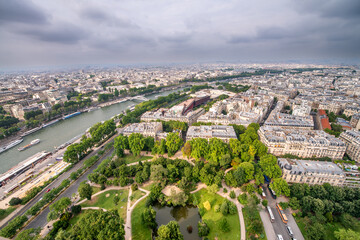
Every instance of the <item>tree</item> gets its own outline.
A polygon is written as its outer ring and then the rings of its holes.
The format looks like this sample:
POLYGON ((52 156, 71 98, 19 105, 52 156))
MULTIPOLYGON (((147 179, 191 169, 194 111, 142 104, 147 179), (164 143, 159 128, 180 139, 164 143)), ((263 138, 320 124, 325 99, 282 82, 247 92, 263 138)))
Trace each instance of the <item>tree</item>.
POLYGON ((230 227, 229 223, 228 223, 226 218, 222 218, 219 222, 219 227, 221 231, 225 233, 225 232, 229 232, 230 231, 230 227))
POLYGON ((73 205, 71 208, 71 212, 74 214, 79 214, 80 213, 82 208, 81 205, 73 205))
POLYGON ((119 157, 123 157, 124 155, 124 151, 125 149, 129 149, 129 144, 128 137, 126 136, 120 135, 114 139, 114 148, 117 156, 119 157))
POLYGON ((150 172, 151 172, 150 179, 154 181, 160 181, 166 178, 168 174, 168 170, 165 168, 160 164, 156 165, 151 165, 150 172))
POLYGON ((270 178, 277 178, 281 177, 282 173, 281 169, 280 168, 277 163, 277 159, 275 156, 268 154, 263 156, 262 156, 259 163, 265 175, 269 177, 270 178))
POLYGON ((16 205, 21 204, 22 200, 21 199, 17 197, 15 197, 11 198, 11 200, 9 202, 10 207, 11 206, 15 206, 16 205))
POLYGON ((229 150, 228 145, 219 139, 217 138, 211 138, 209 141, 209 145, 210 147, 207 158, 212 165, 218 165, 220 160, 222 157, 224 155, 229 153, 229 150))
POLYGON ((41 230, 40 228, 29 228, 31 229, 27 229, 21 232, 16 236, 15 240, 35 240, 40 239, 39 234, 41 230))
POLYGON ((88 239, 97 239, 120 240, 124 240, 125 231, 124 228, 123 221, 116 210, 115 210, 105 212, 103 211, 94 211, 86 212, 80 219, 73 227, 71 234, 73 238, 69 239, 79 239, 83 240, 88 239))
POLYGON ((115 205, 116 206, 117 206, 120 199, 119 196, 114 196, 113 201, 115 205))
POLYGON ((334 234, 337 240, 360 240, 360 234, 350 229, 343 229, 343 228, 334 232, 334 234))
POLYGON ((197 160, 197 161, 206 156, 207 156, 209 150, 209 146, 207 140, 202 138, 195 138, 190 141, 191 147, 191 156, 197 160))
POLYGON ((180 148, 183 143, 182 137, 181 139, 177 133, 169 133, 166 138, 166 143, 168 154, 169 156, 173 156, 180 148))
POLYGON ((268 205, 268 201, 265 199, 263 200, 262 201, 262 205, 265 207, 269 206, 268 205))
POLYGON ((182 240, 184 239, 182 233, 181 235, 179 224, 175 221, 170 221, 167 225, 163 225, 159 227, 158 232, 158 237, 156 237, 156 240, 182 240))
POLYGON ((231 197, 229 198, 235 199, 236 197, 236 195, 234 191, 232 190, 229 195, 231 197))
POLYGON ((284 195, 288 197, 290 196, 290 190, 288 185, 286 181, 282 178, 275 178, 270 184, 271 189, 275 191, 275 192, 278 196, 280 195, 284 195))
POLYGON ((149 208, 145 208, 142 214, 142 218, 143 224, 144 224, 148 227, 152 229, 156 229, 157 225, 156 220, 156 211, 151 207, 147 207, 149 208))
POLYGON ((207 225, 205 221, 201 222, 199 220, 198 225, 198 235, 201 237, 207 236, 209 234, 210 230, 210 229, 207 225))
POLYGON ((245 176, 245 181, 247 182, 253 179, 254 179, 254 165, 248 162, 244 162, 239 165, 239 168, 242 168, 244 170, 245 176))
POLYGON ((133 133, 129 136, 128 141, 129 141, 129 145, 131 152, 135 155, 133 156, 138 156, 143 149, 145 145, 145 140, 142 134, 138 133, 133 133))
POLYGON ((48 220, 54 220, 58 218, 61 214, 65 212, 68 207, 71 203, 71 202, 70 198, 66 197, 64 197, 49 206, 50 211, 48 215, 48 220))
POLYGON ((229 201, 227 200, 225 200, 222 204, 220 208, 220 212, 221 211, 223 215, 225 215, 229 214, 229 201))
POLYGON ((212 185, 208 187, 208 190, 209 192, 214 194, 219 191, 219 188, 217 184, 212 184, 212 185))
POLYGON ((220 166, 225 169, 229 168, 231 166, 232 158, 231 160, 231 156, 230 154, 226 154, 222 156, 219 163, 220 163, 220 166))
POLYGON ((88 198, 86 199, 91 200, 91 195, 92 197, 93 190, 89 184, 88 185, 85 181, 81 183, 80 184, 78 190, 79 194, 81 198, 88 198))
POLYGON ((168 196, 168 201, 174 206, 185 206, 186 204, 187 199, 188 201, 188 196, 183 192, 175 193, 177 192, 173 189, 172 188, 169 198, 168 196))
POLYGON ((191 146, 190 142, 186 142, 184 145, 184 147, 182 149, 183 156, 186 156, 189 160, 191 153, 191 146))

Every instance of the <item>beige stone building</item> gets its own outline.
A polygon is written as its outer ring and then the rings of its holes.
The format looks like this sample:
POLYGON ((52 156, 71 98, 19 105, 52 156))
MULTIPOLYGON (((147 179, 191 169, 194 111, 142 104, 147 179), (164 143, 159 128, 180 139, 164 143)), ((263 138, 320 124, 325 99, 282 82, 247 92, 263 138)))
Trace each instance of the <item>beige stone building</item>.
POLYGON ((139 123, 134 123, 126 125, 125 127, 120 130, 120 134, 127 136, 131 135, 133 133, 139 133, 146 137, 152 137, 156 139, 156 137, 160 132, 161 134, 163 129, 162 127, 162 123, 160 122, 143 122, 139 123))
POLYGON ((341 133, 340 138, 345 144, 346 146, 346 152, 349 157, 353 160, 359 162, 360 162, 360 133, 359 131, 349 130, 348 131, 341 133))
POLYGON ((345 143, 331 135, 330 135, 323 131, 317 130, 291 129, 283 127, 262 126, 258 131, 260 139, 268 148, 268 152, 275 155, 280 156, 287 154, 295 155, 302 158, 315 157, 319 158, 322 157, 328 157, 334 159, 342 159, 346 149, 345 143))
POLYGON ((223 141, 228 143, 231 138, 237 139, 237 137, 233 127, 232 126, 214 125, 209 125, 211 126, 205 125, 201 125, 203 126, 190 126, 187 132, 186 138, 186 142, 194 138, 206 138, 204 139, 218 138, 222 140, 223 141))
POLYGON ((334 163, 330 162, 320 161, 298 160, 292 159, 279 158, 278 163, 283 173, 282 178, 290 183, 306 183, 310 185, 328 183, 335 186, 343 186, 346 180, 345 174, 341 168, 334 163))

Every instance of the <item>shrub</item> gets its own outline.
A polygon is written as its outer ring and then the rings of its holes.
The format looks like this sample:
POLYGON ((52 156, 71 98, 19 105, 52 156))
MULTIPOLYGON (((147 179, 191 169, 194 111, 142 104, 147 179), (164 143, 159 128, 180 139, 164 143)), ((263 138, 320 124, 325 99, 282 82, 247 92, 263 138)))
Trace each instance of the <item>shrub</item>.
POLYGON ((215 213, 216 212, 220 212, 220 206, 219 205, 215 205, 214 208, 215 213))
POLYGON ((231 199, 232 197, 232 199, 236 198, 236 195, 234 191, 231 191, 229 195, 231 199))
POLYGON ((230 213, 232 215, 237 213, 237 209, 236 205, 232 202, 228 202, 229 211, 229 215, 230 213))
POLYGON ((222 232, 229 232, 230 230, 230 226, 226 218, 222 218, 219 222, 219 227, 222 232))
POLYGON ((15 197, 13 198, 9 201, 9 205, 11 206, 15 206, 16 205, 21 204, 22 200, 19 198, 15 197))
POLYGON ((198 233, 200 237, 207 236, 209 234, 210 230, 206 223, 207 222, 200 222, 199 220, 198 225, 198 233))
POLYGON ((106 188, 105 184, 102 183, 100 187, 100 189, 101 191, 106 189, 106 188))
POLYGON ((201 217, 202 216, 206 213, 206 209, 204 207, 200 207, 199 209, 199 213, 201 217))
POLYGON ((221 207, 221 211, 223 215, 227 215, 229 212, 229 205, 227 200, 226 200, 222 203, 221 207))
POLYGON ((131 185, 132 192, 133 191, 139 190, 138 189, 138 185, 135 183, 131 185))
POLYGON ((248 197, 246 193, 244 193, 238 196, 238 200, 242 205, 246 205, 248 202, 248 197))
POLYGON ((71 212, 74 214, 79 214, 81 211, 81 205, 75 205, 71 207, 71 212))
POLYGON ((227 193, 228 191, 225 187, 223 190, 224 193, 227 193))
POLYGON ((203 203, 204 208, 208 211, 211 209, 211 205, 209 201, 207 201, 203 203))

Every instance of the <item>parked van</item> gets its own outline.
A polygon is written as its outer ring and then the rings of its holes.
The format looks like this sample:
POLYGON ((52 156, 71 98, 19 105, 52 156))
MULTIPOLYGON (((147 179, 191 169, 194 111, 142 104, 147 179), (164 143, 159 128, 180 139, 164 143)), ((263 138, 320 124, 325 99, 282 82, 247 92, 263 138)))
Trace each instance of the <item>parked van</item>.
POLYGON ((291 226, 286 226, 287 231, 290 237, 293 237, 293 233, 290 227, 291 226))

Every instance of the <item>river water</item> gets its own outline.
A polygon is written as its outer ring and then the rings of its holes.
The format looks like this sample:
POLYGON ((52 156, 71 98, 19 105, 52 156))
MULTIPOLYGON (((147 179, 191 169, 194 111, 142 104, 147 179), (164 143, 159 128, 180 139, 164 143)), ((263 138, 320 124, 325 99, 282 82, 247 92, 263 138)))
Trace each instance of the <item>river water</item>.
MULTIPOLYGON (((65 120, 62 120, 52 125, 42 129, 25 137, 23 142, 7 151, 0 154, 0 174, 5 172, 22 161, 43 150, 51 152, 54 151, 54 148, 85 132, 90 127, 99 122, 108 120, 112 117, 127 109, 131 105, 140 103, 137 101, 128 101, 119 103, 89 112, 84 113, 65 120), (29 143, 35 139, 40 139, 40 143, 20 152, 16 149, 29 143)), ((182 90, 180 87, 179 89, 167 91, 146 96, 149 99, 154 99, 158 96, 166 96, 174 92, 182 90)))

